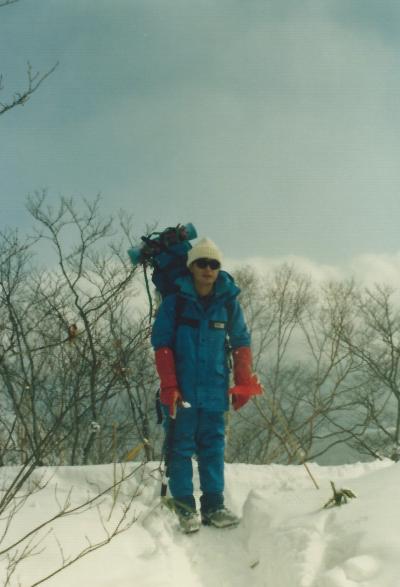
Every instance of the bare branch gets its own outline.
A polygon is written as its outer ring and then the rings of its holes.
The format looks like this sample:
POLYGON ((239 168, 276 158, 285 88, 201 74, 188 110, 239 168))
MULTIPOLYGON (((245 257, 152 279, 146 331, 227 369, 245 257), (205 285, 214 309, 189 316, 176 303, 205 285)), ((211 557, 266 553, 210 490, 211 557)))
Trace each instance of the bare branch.
POLYGON ((19 1, 20 0, 0 0, 0 8, 3 7, 13 4, 19 1))
MULTIPOLYGON (((25 105, 32 95, 40 86, 55 70, 59 66, 59 61, 56 64, 43 74, 34 71, 30 63, 28 61, 27 72, 27 87, 21 92, 16 92, 10 102, 0 102, 0 116, 10 110, 17 106, 21 106, 25 105)), ((3 77, 0 77, 0 90, 3 89, 2 81, 3 77)), ((19 0, 12 0, 11 2, 6 2, 5 5, 19 0)))

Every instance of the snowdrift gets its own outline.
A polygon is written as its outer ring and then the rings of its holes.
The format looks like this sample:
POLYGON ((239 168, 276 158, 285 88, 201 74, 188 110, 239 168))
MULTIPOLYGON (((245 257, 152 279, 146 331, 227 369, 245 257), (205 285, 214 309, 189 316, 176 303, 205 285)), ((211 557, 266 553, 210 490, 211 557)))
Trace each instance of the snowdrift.
MULTIPOLYGON (((188 587, 396 587, 400 586, 400 466, 388 461, 331 467, 309 465, 321 488, 315 489, 303 466, 258 466, 233 464, 226 466, 226 503, 243 518, 239 528, 225 530, 203 527, 198 534, 188 536, 180 533, 174 514, 159 502, 159 476, 156 463, 83 467, 67 467, 38 469, 31 484, 31 495, 20 501, 11 518, 0 520, 0 537, 6 532, 0 546, 0 584, 14 586, 31 587, 63 566, 67 567, 50 577, 44 584, 50 587, 70 587, 75 584, 90 587, 160 587, 184 585, 188 587), (324 509, 323 505, 332 497, 331 480, 340 488, 350 488, 358 496, 342 506, 324 509), (5 553, 5 549, 37 526, 58 515, 61 509, 65 514, 44 525, 40 531, 5 553), (115 479, 119 480, 126 477, 116 488, 110 489, 115 479)), ((2 468, 0 472, 0 489, 15 473, 14 468, 2 468)))

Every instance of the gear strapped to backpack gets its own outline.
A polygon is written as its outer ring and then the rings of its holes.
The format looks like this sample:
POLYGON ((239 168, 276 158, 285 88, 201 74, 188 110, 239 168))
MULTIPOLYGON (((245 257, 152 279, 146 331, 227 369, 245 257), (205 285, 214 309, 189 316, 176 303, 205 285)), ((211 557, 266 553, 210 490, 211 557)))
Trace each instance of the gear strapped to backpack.
POLYGON ((186 264, 188 251, 192 248, 189 241, 197 237, 197 233, 193 224, 189 223, 185 225, 178 224, 176 227, 169 227, 161 232, 154 232, 147 236, 141 236, 142 244, 136 247, 129 249, 128 253, 134 267, 141 265, 146 269, 149 265, 152 269, 152 280, 155 287, 162 299, 168 295, 177 291, 177 287, 175 284, 176 279, 188 273, 186 264))

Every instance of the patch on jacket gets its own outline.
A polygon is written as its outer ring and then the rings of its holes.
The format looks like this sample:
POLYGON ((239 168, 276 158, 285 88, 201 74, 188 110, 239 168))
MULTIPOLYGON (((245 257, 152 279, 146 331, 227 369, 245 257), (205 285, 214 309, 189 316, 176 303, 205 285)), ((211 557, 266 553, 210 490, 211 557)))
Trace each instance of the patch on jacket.
POLYGON ((225 322, 217 321, 210 321, 209 324, 209 328, 222 330, 226 328, 226 324, 225 322))

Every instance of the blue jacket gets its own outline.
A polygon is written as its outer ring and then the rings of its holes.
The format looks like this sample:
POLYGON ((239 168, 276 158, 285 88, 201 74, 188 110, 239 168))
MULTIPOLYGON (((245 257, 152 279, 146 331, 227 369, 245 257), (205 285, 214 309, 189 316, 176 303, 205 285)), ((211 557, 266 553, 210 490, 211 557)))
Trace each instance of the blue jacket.
POLYGON ((225 411, 228 407, 229 371, 227 358, 226 337, 228 333, 230 345, 233 349, 243 346, 250 346, 250 335, 246 325, 241 307, 237 299, 240 291, 227 272, 221 271, 218 276, 210 302, 206 307, 201 303, 201 299, 196 292, 193 281, 190 275, 179 278, 176 282, 180 290, 178 294, 171 294, 164 299, 158 311, 152 331, 151 341, 155 350, 164 347, 169 347, 174 351, 176 370, 179 387, 185 401, 189 402, 193 408, 201 408, 211 411, 225 411), (180 302, 182 310, 180 319, 177 321, 176 312, 178 296, 185 300, 180 302))

